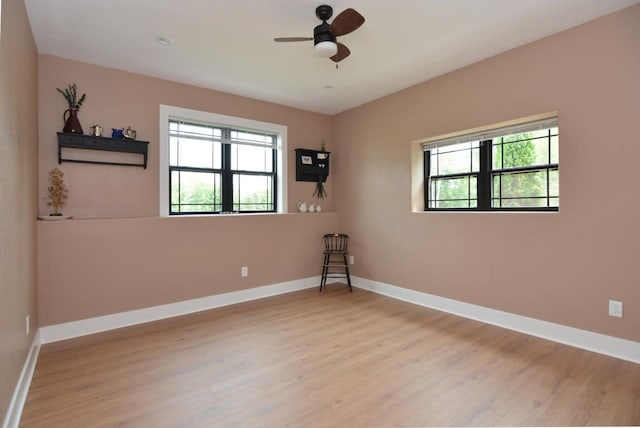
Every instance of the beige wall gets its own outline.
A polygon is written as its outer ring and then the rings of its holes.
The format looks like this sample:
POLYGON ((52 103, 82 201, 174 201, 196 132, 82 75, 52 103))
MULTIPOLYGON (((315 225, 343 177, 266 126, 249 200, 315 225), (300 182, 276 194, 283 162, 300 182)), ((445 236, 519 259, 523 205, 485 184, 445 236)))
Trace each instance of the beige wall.
POLYGON ((29 313, 34 327, 38 324, 36 309, 36 214, 49 212, 43 198, 47 171, 56 164, 56 132, 62 128, 63 99, 54 89, 75 81, 89 96, 79 115, 85 130, 97 122, 108 128, 133 125, 141 139, 150 140, 150 169, 70 164, 62 164, 71 193, 66 211, 78 220, 37 223, 40 326, 318 275, 319 234, 338 229, 351 233, 356 275, 396 285, 636 341, 640 340, 640 254, 638 250, 640 209, 636 173, 640 147, 637 136, 640 113, 640 5, 487 60, 341 114, 334 118, 258 101, 44 55, 38 58, 22 0, 3 0, 0 45, 0 265, 0 409, 6 409, 33 337, 24 334, 24 317, 29 313), (317 147, 324 137, 335 154, 324 208, 338 213, 179 218, 156 218, 158 206, 158 107, 160 103, 288 125, 289 129, 289 210, 294 212, 297 200, 311 200, 313 183, 295 183, 292 152, 295 147, 317 147), (561 208, 558 214, 411 213, 410 141, 558 109, 561 133, 561 208), (625 302, 625 317, 617 320, 606 315, 608 298, 625 302), (249 278, 240 278, 239 267, 249 265, 249 278))
MULTIPOLYGON (((39 311, 42 325, 48 325, 315 276, 320 274, 321 234, 336 230, 339 215, 332 211, 332 176, 328 180, 327 188, 329 195, 322 203, 325 213, 296 214, 297 200, 313 201, 314 183, 295 181, 295 147, 319 148, 322 139, 332 142, 331 117, 218 92, 45 55, 39 55, 40 190, 47 188, 47 171, 57 164, 56 132, 61 130, 65 100, 55 89, 73 82, 88 96, 78 114, 86 133, 95 122, 108 128, 132 126, 138 133, 138 138, 150 141, 149 169, 128 167, 67 163, 61 164, 69 190, 69 203, 62 211, 75 216, 73 220, 61 222, 38 222, 39 311), (286 125, 288 129, 288 194, 290 214, 163 218, 158 218, 158 160, 159 104, 170 105, 286 125), (249 266, 249 278, 240 278, 240 266, 249 266)), ((41 198, 40 213, 46 215, 49 211, 41 198)))
POLYGON ((356 275, 399 286, 640 342, 640 197, 637 172, 640 155, 640 6, 636 6, 497 56, 335 116, 334 136, 336 199, 342 229, 352 234, 356 275), (560 213, 411 213, 410 141, 555 110, 559 110, 560 136, 560 213), (608 299, 624 301, 624 319, 608 317, 608 299))
POLYGON ((33 332, 38 324, 36 309, 36 273, 37 157, 37 58, 36 49, 22 0, 3 0, 0 42, 0 342, 0 421, 4 417, 33 338, 33 332), (25 333, 25 318, 28 314, 31 318, 32 332, 28 337, 25 333))
MULTIPOLYGON (((109 137, 111 129, 130 126, 137 130, 138 139, 149 141, 149 169, 129 167, 66 163, 60 165, 65 174, 65 180, 70 190, 68 203, 63 211, 78 218, 133 217, 150 217, 158 215, 158 169, 159 105, 163 104, 285 125, 288 129, 289 211, 295 212, 298 200, 312 201, 313 183, 295 181, 295 148, 320 148, 321 139, 328 141, 328 150, 331 150, 332 131, 331 120, 328 116, 219 92, 46 55, 39 55, 39 120, 40 142, 39 152, 40 188, 46 190, 48 170, 57 165, 57 132, 61 131, 64 124, 62 117, 66 107, 66 100, 55 90, 75 82, 80 92, 88 94, 79 112, 79 119, 86 134, 96 122, 107 129, 109 137)), ((325 210, 332 211, 332 176, 327 179, 328 197, 322 203, 325 210)), ((48 214, 50 209, 41 194, 39 214, 48 214)))
POLYGON ((337 229, 338 213, 300 214, 200 217, 77 220, 54 222, 38 222, 39 311, 42 325, 49 325, 245 289, 320 275, 322 234, 337 229), (240 274, 242 265, 249 267, 249 276, 243 279, 240 274))
POLYGON ((320 236, 338 226, 338 213, 204 217, 73 220, 56 222, 39 222, 38 229, 39 310, 42 325, 49 325, 202 297, 320 275, 322 247, 320 236), (241 278, 240 269, 243 265, 249 267, 249 277, 241 278))
MULTIPOLYGON (((56 131, 61 129, 64 100, 54 89, 75 81, 88 97, 79 114, 86 131, 95 122, 108 128, 132 125, 150 143, 150 169, 62 163, 71 192, 65 212, 77 216, 72 222, 39 223, 39 312, 45 325, 317 275, 318 234, 338 228, 352 235, 352 250, 357 259, 354 274, 383 282, 628 339, 640 340, 639 258, 637 248, 639 210, 634 171, 640 147, 634 139, 637 133, 640 56, 638 35, 640 7, 635 7, 506 53, 341 114, 334 118, 217 92, 44 55, 39 56, 40 186, 46 186, 46 171, 56 164, 56 131), (196 218, 157 218, 158 182, 157 152, 159 103, 283 124, 289 126, 289 210, 294 211, 297 200, 310 200, 314 184, 294 182, 293 148, 318 146, 320 139, 327 139, 334 154, 326 209, 338 213, 196 218), (410 141, 554 110, 560 112, 561 146, 561 210, 556 214, 493 213, 411 213, 410 141), (607 317, 608 299, 623 300, 626 317, 618 319, 607 317), (240 279, 239 266, 249 265, 250 279, 240 279)), ((40 214, 48 213, 40 194, 40 214)))

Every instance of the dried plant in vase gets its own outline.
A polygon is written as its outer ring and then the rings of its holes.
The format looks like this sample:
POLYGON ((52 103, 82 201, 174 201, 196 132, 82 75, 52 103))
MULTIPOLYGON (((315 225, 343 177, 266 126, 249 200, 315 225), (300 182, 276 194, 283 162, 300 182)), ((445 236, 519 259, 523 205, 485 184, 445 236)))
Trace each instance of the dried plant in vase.
POLYGON ((59 209, 66 204, 66 200, 68 197, 68 189, 64 183, 63 179, 64 173, 58 167, 54 167, 49 172, 49 179, 50 185, 48 189, 49 194, 48 198, 47 206, 53 206, 54 212, 49 215, 53 216, 63 216, 59 209))
POLYGON ((86 93, 82 94, 78 99, 77 89, 77 85, 75 83, 67 85, 69 86, 63 90, 59 88, 55 89, 66 99, 69 108, 64 112, 63 117, 64 125, 63 132, 71 133, 84 134, 83 130, 78 118, 78 112, 86 97, 86 93))
POLYGON ((77 87, 76 83, 67 85, 69 86, 63 90, 56 88, 59 93, 63 95, 68 104, 68 108, 71 109, 79 110, 84 101, 86 97, 86 93, 82 94, 78 100, 77 93, 77 87))

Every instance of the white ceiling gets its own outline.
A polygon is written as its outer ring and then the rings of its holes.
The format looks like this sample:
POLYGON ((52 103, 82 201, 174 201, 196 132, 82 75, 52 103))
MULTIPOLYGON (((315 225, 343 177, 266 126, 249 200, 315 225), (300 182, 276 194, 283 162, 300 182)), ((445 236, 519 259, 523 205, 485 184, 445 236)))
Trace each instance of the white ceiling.
POLYGON ((273 102, 327 114, 335 114, 480 60, 634 4, 640 0, 331 0, 326 2, 334 7, 334 15, 351 6, 366 18, 364 25, 354 32, 337 39, 351 49, 352 54, 336 68, 331 60, 313 56, 313 42, 275 43, 273 37, 311 36, 315 25, 319 24, 314 11, 320 0, 26 0, 29 17, 39 52, 273 102), (155 42, 157 36, 170 37, 174 44, 165 47, 155 42))

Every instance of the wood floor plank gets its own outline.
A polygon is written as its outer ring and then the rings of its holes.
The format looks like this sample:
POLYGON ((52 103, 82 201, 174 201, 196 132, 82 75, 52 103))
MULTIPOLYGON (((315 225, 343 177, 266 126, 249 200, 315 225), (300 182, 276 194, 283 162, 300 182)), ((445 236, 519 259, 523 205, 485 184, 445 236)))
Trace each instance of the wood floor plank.
POLYGON ((44 346, 39 357, 20 427, 262 427, 479 426, 640 425, 640 365, 627 362, 387 298, 357 289, 352 293, 339 286, 331 286, 324 293, 308 290, 44 346))

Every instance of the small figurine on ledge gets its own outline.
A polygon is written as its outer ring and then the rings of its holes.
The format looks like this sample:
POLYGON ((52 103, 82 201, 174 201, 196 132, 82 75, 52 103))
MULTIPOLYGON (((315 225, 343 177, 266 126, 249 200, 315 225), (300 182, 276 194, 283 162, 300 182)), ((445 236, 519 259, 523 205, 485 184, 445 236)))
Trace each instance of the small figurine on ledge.
POLYGON ((137 134, 137 132, 130 127, 132 126, 130 126, 126 129, 127 130, 123 129, 123 134, 124 138, 135 139, 137 134))

